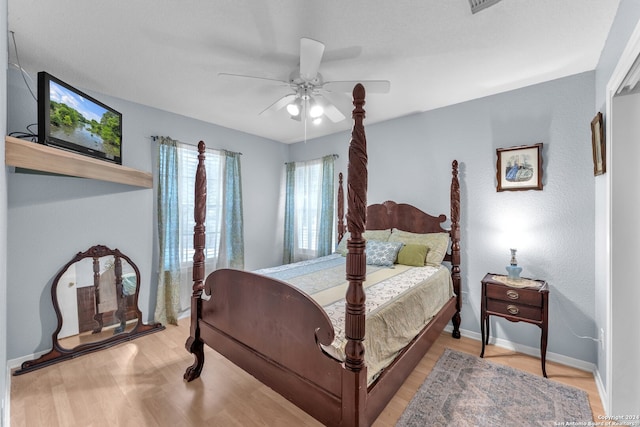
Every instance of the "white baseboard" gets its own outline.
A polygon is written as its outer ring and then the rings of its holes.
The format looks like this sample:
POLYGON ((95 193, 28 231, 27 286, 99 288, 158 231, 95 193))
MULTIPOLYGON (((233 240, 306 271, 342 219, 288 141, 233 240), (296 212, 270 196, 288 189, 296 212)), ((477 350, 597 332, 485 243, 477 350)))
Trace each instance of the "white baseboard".
POLYGON ((2 417, 0 425, 8 427, 10 426, 10 402, 11 380, 11 370, 7 363, 6 372, 6 378, 5 383, 6 387, 4 399, 3 401, 4 403, 2 410, 2 417))
POLYGON ((11 359, 7 361, 7 369, 10 371, 21 366, 23 362, 34 360, 47 353, 51 351, 51 349, 46 350, 35 353, 19 357, 20 358, 11 359))
POLYGON ((608 398, 605 386, 600 375, 600 371, 594 369, 594 376, 596 384, 601 401, 606 416, 610 414, 610 408, 607 407, 608 398))
MULTIPOLYGON (((546 361, 551 361, 582 370, 593 373, 595 379, 596 365, 592 363, 551 352, 547 352, 546 361)), ((539 347, 531 347, 511 342, 511 341, 498 338, 490 337, 489 342, 491 345, 495 345, 510 350, 537 357, 541 356, 539 347)), ((463 329, 461 329, 460 332, 462 336, 476 340, 481 342, 482 338, 480 333, 463 329)), ((452 328, 449 324, 445 329, 446 331, 451 332, 452 328)))

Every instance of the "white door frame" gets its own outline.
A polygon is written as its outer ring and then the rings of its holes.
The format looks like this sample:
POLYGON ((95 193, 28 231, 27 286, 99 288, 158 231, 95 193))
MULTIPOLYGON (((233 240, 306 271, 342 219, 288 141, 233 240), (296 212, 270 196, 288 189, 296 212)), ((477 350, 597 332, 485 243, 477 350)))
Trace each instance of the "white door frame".
POLYGON ((606 268, 606 326, 605 348, 606 354, 606 387, 605 410, 608 414, 612 409, 612 388, 613 372, 612 345, 613 307, 612 282, 613 266, 612 250, 613 246, 612 237, 612 176, 616 173, 611 164, 613 158, 612 151, 615 144, 613 133, 614 114, 613 109, 613 98, 635 61, 640 55, 640 21, 636 26, 612 74, 606 87, 605 127, 606 157, 608 163, 607 172, 602 178, 606 180, 605 184, 606 192, 606 221, 608 228, 606 247, 608 258, 606 268))

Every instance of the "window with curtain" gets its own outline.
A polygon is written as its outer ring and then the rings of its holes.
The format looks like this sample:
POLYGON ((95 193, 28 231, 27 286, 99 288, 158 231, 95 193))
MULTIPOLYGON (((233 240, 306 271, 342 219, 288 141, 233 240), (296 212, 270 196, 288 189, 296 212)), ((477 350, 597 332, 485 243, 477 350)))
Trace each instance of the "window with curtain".
POLYGON ((286 165, 285 225, 285 245, 283 259, 284 263, 289 263, 329 255, 333 251, 334 197, 334 154, 323 158, 302 162, 293 162, 286 165))
MULTIPOLYGON (((175 324, 179 315, 190 307, 192 288, 193 242, 195 193, 194 186, 198 160, 197 147, 180 143, 169 138, 159 137, 158 214, 160 269, 155 317, 158 322, 175 324)), ((242 203, 239 154, 222 150, 207 150, 205 157, 207 180, 207 205, 205 227, 205 269, 207 274, 217 268, 231 267, 244 268, 244 249, 242 203)))
MULTIPOLYGON (((193 232, 195 224, 194 217, 194 187, 196 170, 198 163, 197 147, 181 144, 177 146, 178 168, 178 190, 180 202, 179 223, 179 256, 181 268, 190 268, 193 263, 194 250, 193 245, 193 232)), ((224 157, 223 153, 216 150, 207 150, 205 160, 205 164, 207 176, 207 203, 205 229, 205 254, 207 270, 211 270, 216 265, 221 233, 224 157)))

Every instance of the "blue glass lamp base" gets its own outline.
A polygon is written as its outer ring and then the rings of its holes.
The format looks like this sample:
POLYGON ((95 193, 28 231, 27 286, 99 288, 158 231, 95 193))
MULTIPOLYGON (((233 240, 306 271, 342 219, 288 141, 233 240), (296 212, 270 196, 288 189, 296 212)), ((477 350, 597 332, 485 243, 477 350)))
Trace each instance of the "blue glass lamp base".
POLYGON ((505 267, 508 273, 508 277, 512 279, 518 279, 520 278, 520 274, 523 268, 516 265, 510 265, 505 267))

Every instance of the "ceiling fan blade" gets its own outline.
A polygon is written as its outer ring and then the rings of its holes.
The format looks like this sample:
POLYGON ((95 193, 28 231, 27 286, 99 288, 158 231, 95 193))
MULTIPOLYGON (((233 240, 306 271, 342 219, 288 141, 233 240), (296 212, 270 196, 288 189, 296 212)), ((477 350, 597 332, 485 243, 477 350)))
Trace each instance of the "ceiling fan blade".
POLYGON ((328 100, 328 102, 332 104, 341 111, 343 115, 347 116, 351 114, 351 110, 353 107, 353 103, 351 96, 346 93, 336 92, 331 92, 323 91, 321 95, 320 95, 328 100))
POLYGON ((315 40, 307 38, 300 38, 300 76, 306 81, 311 81, 316 78, 325 48, 324 44, 315 40))
POLYGON ((320 102, 324 109, 324 115, 329 118, 332 122, 336 123, 341 121, 345 119, 346 117, 340 109, 336 105, 335 98, 334 96, 333 100, 331 96, 324 96, 319 94, 315 96, 320 102))
POLYGON ((333 104, 329 104, 324 107, 324 115, 328 117, 332 122, 336 123, 341 121, 345 119, 346 118, 344 114, 335 106, 333 104))
POLYGON ((257 76, 246 75, 227 73, 218 73, 218 77, 225 78, 230 78, 228 77, 234 78, 253 79, 274 82, 274 83, 278 83, 289 86, 289 82, 281 80, 263 77, 257 76))
POLYGON ((287 94, 282 97, 276 101, 268 107, 259 113, 259 115, 260 115, 266 112, 277 111, 281 109, 292 101, 296 98, 296 94, 287 94))
POLYGON ((386 80, 366 80, 362 81, 332 81, 324 83, 323 89, 330 92, 351 92, 356 84, 361 83, 365 88, 368 93, 388 93, 390 90, 390 82, 386 80))

